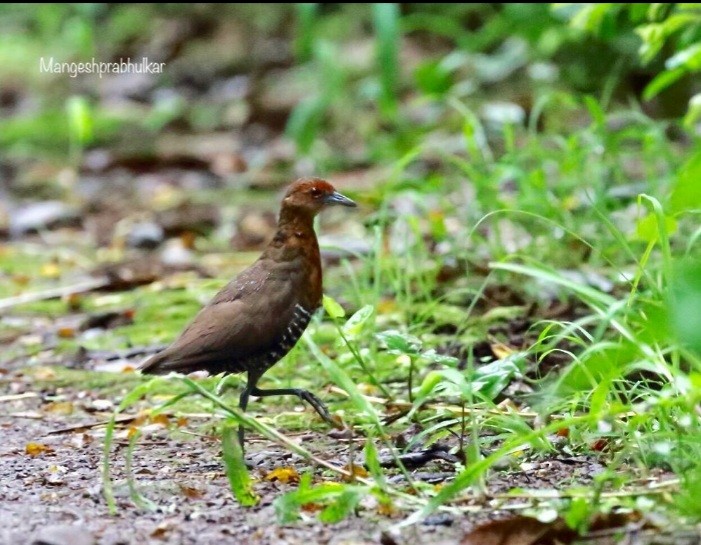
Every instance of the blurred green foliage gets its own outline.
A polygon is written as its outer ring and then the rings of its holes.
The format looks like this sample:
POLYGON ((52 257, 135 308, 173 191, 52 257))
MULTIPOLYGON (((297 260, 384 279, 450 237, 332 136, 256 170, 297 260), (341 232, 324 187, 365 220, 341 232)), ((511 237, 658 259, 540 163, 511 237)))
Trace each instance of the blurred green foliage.
MULTIPOLYGON (((559 88, 587 91, 603 102, 660 99, 659 114, 680 116, 689 111, 688 128, 699 113, 699 107, 687 107, 696 89, 688 78, 701 68, 699 4, 334 4, 276 4, 269 8, 251 4, 221 6, 162 4, 6 4, 0 7, 0 80, 5 93, 30 91, 34 108, 9 110, 0 125, 3 148, 15 154, 67 152, 66 142, 75 141, 75 111, 62 107, 70 96, 82 96, 90 105, 93 144, 106 144, 135 128, 153 135, 168 126, 143 113, 105 105, 105 94, 76 78, 38 73, 40 57, 54 57, 58 62, 107 61, 153 54, 179 70, 167 70, 156 82, 157 87, 170 88, 202 75, 205 88, 219 78, 259 71, 254 49, 238 53, 220 50, 219 33, 240 33, 243 43, 267 39, 287 44, 276 62, 303 69, 305 93, 287 120, 287 133, 302 151, 321 161, 330 161, 323 147, 313 150, 315 143, 341 132, 353 141, 368 141, 368 154, 376 159, 413 148, 420 136, 408 110, 408 95, 430 101, 456 99, 469 102, 477 90, 510 84, 514 98, 533 93, 522 85, 524 72, 533 82, 536 94, 524 99, 534 105, 559 88), (209 49, 210 60, 227 56, 235 62, 180 66, 179 58, 196 59, 209 49), (407 38, 435 52, 432 57, 412 59, 407 38), (374 42, 371 59, 362 51, 366 40, 374 42)), ((173 109, 172 121, 189 116, 195 105, 173 109)), ((153 112, 166 110, 161 99, 150 99, 153 112)))

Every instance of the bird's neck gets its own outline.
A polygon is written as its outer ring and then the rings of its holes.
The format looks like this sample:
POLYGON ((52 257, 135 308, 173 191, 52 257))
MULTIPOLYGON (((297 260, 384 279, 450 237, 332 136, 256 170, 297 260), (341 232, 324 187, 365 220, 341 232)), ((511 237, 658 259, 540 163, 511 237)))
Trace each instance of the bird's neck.
POLYGON ((293 207, 284 206, 281 210, 278 222, 278 231, 296 229, 303 229, 313 233, 313 225, 314 215, 305 209, 293 207))
POLYGON ((301 298, 301 304, 310 311, 321 305, 322 291, 322 275, 320 253, 317 239, 313 227, 313 215, 297 213, 286 213, 284 208, 281 213, 276 234, 261 258, 277 264, 287 263, 294 264, 295 270, 302 274, 297 276, 297 281, 302 283, 297 288, 301 298))
POLYGON ((313 226, 313 215, 300 210, 283 208, 278 222, 277 231, 269 247, 269 251, 275 253, 281 252, 286 257, 301 254, 315 262, 319 262, 319 253, 318 244, 313 226))

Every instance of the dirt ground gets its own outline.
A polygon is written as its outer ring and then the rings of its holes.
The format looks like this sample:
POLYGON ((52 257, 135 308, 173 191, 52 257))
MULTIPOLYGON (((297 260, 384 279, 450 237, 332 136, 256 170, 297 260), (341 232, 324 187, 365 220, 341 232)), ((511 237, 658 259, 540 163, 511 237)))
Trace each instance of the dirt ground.
MULTIPOLYGON (((75 398, 73 414, 63 415, 44 410, 53 392, 34 393, 29 390, 13 394, 21 398, 3 402, 0 417, 3 441, 0 447, 0 521, 0 543, 42 543, 58 545, 157 543, 174 544, 256 543, 261 544, 356 544, 431 543, 435 545, 457 543, 478 523, 512 514, 507 510, 494 508, 490 497, 473 506, 476 512, 464 515, 437 513, 420 524, 392 533, 389 528, 402 518, 380 516, 371 505, 363 506, 355 515, 336 525, 321 525, 312 513, 303 513, 304 520, 288 525, 275 524, 274 499, 296 485, 266 481, 264 476, 274 468, 292 466, 300 473, 310 468, 305 460, 250 434, 247 455, 261 500, 258 506, 244 509, 233 498, 221 463, 219 439, 189 432, 185 424, 182 434, 158 428, 141 438, 134 453, 133 471, 139 492, 157 505, 155 512, 136 508, 129 497, 124 472, 126 441, 117 437, 111 459, 119 514, 110 517, 102 491, 102 468, 104 428, 97 427, 60 433, 46 433, 101 420, 101 415, 79 409, 91 405, 92 400, 75 398), (40 452, 29 453, 31 442, 42 445, 40 452)), ((569 457, 562 455, 530 463, 526 471, 518 468, 496 469, 488 482, 491 495, 517 487, 555 489, 589 481, 604 468, 588 457, 569 457)), ((322 458, 342 466, 348 458, 345 442, 328 438, 322 431, 291 435, 322 458)), ((447 461, 438 460, 413 470, 415 478, 433 480, 450 475, 454 468, 447 461)), ((65 400, 78 393, 64 387, 60 393, 65 400)))

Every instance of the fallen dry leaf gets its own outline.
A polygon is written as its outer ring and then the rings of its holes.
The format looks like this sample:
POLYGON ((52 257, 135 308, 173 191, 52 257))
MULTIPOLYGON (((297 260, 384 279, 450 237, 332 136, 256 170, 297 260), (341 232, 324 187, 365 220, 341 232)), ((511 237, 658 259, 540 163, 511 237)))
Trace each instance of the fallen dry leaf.
POLYGON ((62 327, 58 329, 57 334, 59 338, 68 339, 73 338, 76 336, 76 332, 75 328, 71 327, 62 327))
MULTIPOLYGON (((463 538, 460 545, 564 545, 572 543, 578 536, 576 531, 568 527, 561 517, 551 522, 541 522, 536 519, 524 516, 516 516, 510 518, 492 521, 477 527, 463 538)), ((590 532, 598 532, 614 529, 624 531, 627 524, 639 521, 641 517, 639 513, 617 514, 597 515, 591 521, 589 527, 590 532)))
POLYGON ((192 499, 200 499, 203 495, 202 491, 194 487, 178 483, 178 485, 181 491, 187 498, 192 499))
POLYGON ((396 513, 396 509, 391 502, 387 501, 388 502, 380 502, 377 507, 377 513, 382 516, 388 517, 392 517, 396 513))
POLYGON ((292 467, 281 467, 273 470, 266 474, 265 480, 270 481, 277 481, 284 484, 293 483, 299 482, 299 475, 296 469, 292 467))
POLYGON ((501 360, 505 359, 513 354, 514 350, 508 346, 502 343, 498 342, 494 342, 490 344, 491 351, 497 359, 501 360))
POLYGON ((34 442, 26 443, 25 449, 25 453, 33 457, 39 456, 44 453, 51 453, 55 450, 53 448, 44 444, 34 442))
POLYGON ((162 413, 152 417, 151 418, 150 420, 152 424, 159 424, 167 428, 169 426, 170 422, 169 417, 165 414, 162 413))
POLYGON ((353 478, 344 476, 343 478, 345 481, 349 481, 356 477, 365 478, 369 476, 368 472, 363 466, 355 464, 348 464, 343 468, 347 471, 352 475, 353 478))
POLYGON ((311 502, 313 503, 308 503, 301 505, 301 510, 310 513, 314 513, 322 510, 325 507, 321 504, 311 502))
POLYGON ((74 411, 74 404, 69 401, 58 401, 45 404, 41 409, 45 412, 65 416, 71 415, 74 411))

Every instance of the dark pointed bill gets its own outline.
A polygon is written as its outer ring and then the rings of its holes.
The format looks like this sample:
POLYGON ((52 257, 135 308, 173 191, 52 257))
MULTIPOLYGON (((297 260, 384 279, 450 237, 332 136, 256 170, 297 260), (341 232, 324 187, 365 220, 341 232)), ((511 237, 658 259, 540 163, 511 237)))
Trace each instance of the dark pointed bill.
POLYGON ((340 205, 350 207, 356 207, 357 205, 354 201, 343 195, 338 192, 334 192, 331 194, 326 196, 324 199, 325 204, 334 205, 340 205))

